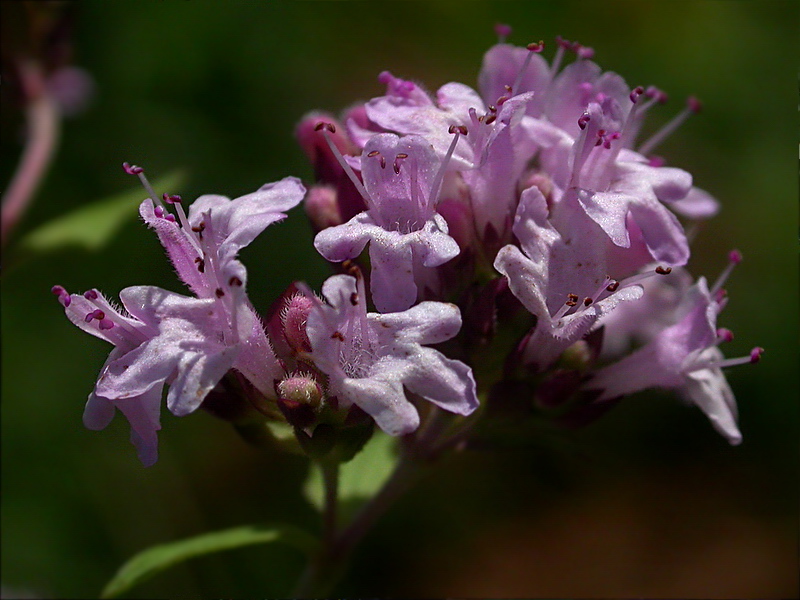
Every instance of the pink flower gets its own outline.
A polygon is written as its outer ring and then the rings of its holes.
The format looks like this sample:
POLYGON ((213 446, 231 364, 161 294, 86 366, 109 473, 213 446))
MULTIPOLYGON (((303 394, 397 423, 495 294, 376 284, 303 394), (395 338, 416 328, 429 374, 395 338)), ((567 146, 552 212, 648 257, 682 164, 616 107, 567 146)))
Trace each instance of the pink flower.
POLYGON ((509 244, 499 251, 494 263, 495 268, 508 279, 510 290, 537 319, 536 325, 526 344, 523 361, 542 371, 551 365, 566 348, 590 332, 598 320, 621 302, 639 299, 643 293, 636 277, 621 283, 608 276, 610 268, 603 247, 596 244, 598 226, 576 207, 572 210, 572 218, 562 233, 548 219, 547 201, 536 186, 523 191, 512 230, 520 243, 521 249, 509 244))
POLYGON ((83 330, 115 346, 102 368, 94 390, 89 396, 84 413, 84 423, 88 428, 96 430, 105 428, 113 417, 116 408, 124 414, 131 426, 131 441, 137 448, 140 460, 147 467, 157 461, 157 432, 160 428, 160 409, 163 386, 168 383, 167 407, 179 417, 193 412, 236 361, 243 347, 238 341, 239 333, 232 330, 227 322, 221 321, 213 299, 190 298, 151 286, 126 287, 120 294, 124 310, 115 308, 96 290, 90 290, 81 295, 68 293, 59 285, 52 289, 59 298, 70 321, 83 330))
MULTIPOLYGON (((265 396, 274 396, 273 381, 279 374, 276 360, 263 328, 246 294, 247 273, 245 267, 237 258, 239 250, 249 244, 269 225, 285 218, 284 211, 291 209, 302 201, 306 190, 296 178, 288 177, 280 181, 264 185, 255 192, 232 200, 220 195, 202 195, 190 206, 188 216, 183 210, 180 197, 164 195, 165 202, 174 206, 178 214, 177 220, 162 203, 155 204, 155 193, 141 203, 140 213, 147 224, 155 230, 182 281, 199 297, 213 300, 213 309, 221 322, 227 323, 230 331, 235 332, 235 343, 242 343, 242 352, 234 366, 265 396)), ((127 167, 141 177, 147 189, 150 185, 137 167, 127 167)))
POLYGON ((716 319, 724 304, 718 286, 710 292, 705 279, 701 277, 688 292, 678 309, 679 319, 675 324, 665 328, 649 343, 621 360, 598 371, 585 386, 590 389, 602 390, 598 403, 653 387, 673 388, 689 402, 694 403, 706 414, 716 430, 728 439, 731 444, 739 444, 742 438, 737 426, 737 409, 734 397, 722 371, 723 367, 758 361, 763 350, 755 347, 748 357, 725 360, 717 344, 733 339, 729 331, 716 329, 716 319))
POLYGON ((318 302, 308 315, 307 332, 312 349, 311 356, 316 366, 328 376, 328 394, 335 397, 345 407, 355 404, 373 417, 380 428, 391 435, 403 435, 413 431, 419 426, 419 415, 413 404, 407 399, 404 388, 447 411, 468 416, 478 405, 475 382, 470 368, 462 362, 450 359, 423 344, 435 344, 454 338, 461 326, 460 311, 455 305, 438 302, 423 302, 406 311, 386 314, 366 313, 363 279, 338 274, 325 281, 322 291, 329 304, 318 302))
POLYGON ((415 303, 418 293, 414 271, 441 265, 459 254, 458 244, 449 235, 446 221, 435 209, 444 167, 427 141, 417 136, 398 137, 392 134, 378 134, 369 139, 361 158, 361 170, 364 181, 363 192, 369 208, 343 225, 328 228, 318 233, 314 241, 315 248, 328 260, 338 262, 358 257, 368 243, 371 263, 371 292, 376 307, 382 312, 405 310, 415 303))

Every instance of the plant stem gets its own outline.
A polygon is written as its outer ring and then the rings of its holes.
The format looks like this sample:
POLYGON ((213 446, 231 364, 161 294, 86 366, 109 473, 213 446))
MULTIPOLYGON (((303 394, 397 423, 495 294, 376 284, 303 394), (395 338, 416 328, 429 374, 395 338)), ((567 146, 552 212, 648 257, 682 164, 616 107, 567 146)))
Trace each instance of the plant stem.
POLYGON ((53 155, 59 135, 59 111, 56 102, 44 87, 43 76, 38 67, 33 63, 20 66, 24 85, 33 90, 33 97, 26 108, 27 134, 27 141, 19 164, 11 182, 3 195, 2 211, 0 215, 0 246, 5 247, 13 229, 24 213, 38 185, 42 180, 53 155))
POLYGON ((328 491, 326 482, 326 507, 324 517, 325 534, 321 551, 309 564, 300 579, 292 595, 296 598, 325 597, 343 576, 346 566, 354 549, 376 522, 388 509, 394 501, 408 489, 422 469, 422 465, 413 458, 409 452, 405 452, 396 466, 392 474, 378 493, 364 505, 345 529, 332 537, 328 536, 329 527, 328 520, 335 517, 328 508, 328 491))
POLYGON ((324 484, 324 502, 323 525, 323 547, 330 547, 335 539, 337 531, 338 480, 339 480, 339 462, 325 462, 320 465, 324 484))

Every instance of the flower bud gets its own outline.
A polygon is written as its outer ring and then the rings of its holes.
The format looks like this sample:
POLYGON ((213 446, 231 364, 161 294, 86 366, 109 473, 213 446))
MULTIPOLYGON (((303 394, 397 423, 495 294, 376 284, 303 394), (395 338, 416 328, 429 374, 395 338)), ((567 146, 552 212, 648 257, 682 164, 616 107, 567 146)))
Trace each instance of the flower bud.
POLYGON ((336 189, 327 185, 315 185, 310 188, 306 196, 304 203, 304 207, 313 229, 317 232, 343 223, 338 201, 338 195, 336 189))
POLYGON ((283 335, 292 351, 296 353, 301 352, 311 352, 311 346, 306 331, 306 324, 309 313, 314 305, 313 301, 309 298, 302 294, 298 293, 290 298, 281 314, 281 319, 283 327, 283 335))
POLYGON ((595 357, 591 349, 586 341, 581 339, 570 346, 563 352, 559 360, 559 367, 566 369, 578 371, 583 371, 593 363, 595 357))
POLYGON ((292 408, 296 408, 302 405, 307 405, 315 408, 319 406, 322 400, 323 394, 322 389, 313 377, 307 376, 290 376, 280 381, 277 385, 277 390, 280 401, 292 408))
POLYGON ((448 233, 457 243, 460 249, 464 251, 471 247, 475 240, 472 210, 468 203, 457 199, 453 199, 448 197, 440 201, 436 207, 436 211, 443 216, 447 223, 448 227, 448 233))

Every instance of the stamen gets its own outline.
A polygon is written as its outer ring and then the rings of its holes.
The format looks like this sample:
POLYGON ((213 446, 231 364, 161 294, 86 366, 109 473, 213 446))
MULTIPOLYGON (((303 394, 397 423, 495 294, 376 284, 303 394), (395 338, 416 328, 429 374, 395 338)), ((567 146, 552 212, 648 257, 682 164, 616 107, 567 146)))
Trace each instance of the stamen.
POLYGON ((667 275, 672 272, 672 267, 657 266, 655 269, 646 271, 646 272, 631 276, 624 279, 619 283, 623 288, 638 284, 645 280, 657 275, 667 275))
POLYGON ((595 144, 588 139, 587 124, 591 121, 591 117, 588 113, 584 113, 578 120, 578 125, 581 130, 578 138, 573 145, 574 153, 571 178, 570 176, 569 187, 578 187, 580 173, 591 151, 595 144))
POLYGON ((505 43, 506 39, 511 35, 512 29, 509 25, 505 24, 497 23, 494 27, 495 34, 498 36, 498 43, 505 43))
POLYGON ((689 116, 698 112, 701 110, 701 102, 692 96, 687 99, 687 107, 677 115, 669 122, 646 141, 641 146, 638 151, 640 154, 647 155, 681 125, 689 116))
POLYGON ((556 321, 560 319, 572 308, 577 305, 578 296, 571 293, 567 295, 567 299, 560 309, 553 315, 552 320, 556 321))
POLYGON ((189 222, 181 203, 182 199, 180 195, 170 195, 165 192, 162 196, 163 200, 168 204, 172 204, 175 208, 180 220, 182 228, 186 231, 190 240, 191 239, 196 250, 200 251, 199 244, 194 241, 194 236, 187 233, 190 231, 194 231, 189 222))
POLYGON ((159 197, 154 190, 144 173, 144 169, 136 165, 131 165, 126 162, 122 164, 125 172, 129 174, 136 175, 155 205, 163 206, 159 197))
POLYGON ((455 135, 448 150, 435 176, 431 189, 429 197, 429 202, 431 206, 437 201, 441 186, 447 166, 453 154, 460 135, 468 135, 468 129, 463 125, 450 125, 448 132, 455 135))
POLYGON ((347 163, 339 150, 330 138, 329 133, 335 133, 336 129, 332 123, 326 122, 320 122, 315 127, 315 131, 322 131, 326 141, 331 151, 352 182, 367 204, 371 205, 370 198, 364 186, 348 163, 347 163))
POLYGON ((725 342, 729 342, 733 341, 734 337, 733 333, 730 329, 724 328, 718 328, 716 334, 717 332, 716 345, 725 342))
POLYGON ((720 291, 735 267, 737 265, 742 261, 742 254, 737 250, 732 250, 729 254, 729 263, 718 277, 710 291, 711 296, 715 296, 720 291))
POLYGON ((534 54, 542 52, 544 48, 544 42, 540 40, 538 43, 531 43, 527 45, 528 53, 511 87, 506 86, 510 95, 515 89, 517 94, 521 93, 519 89, 524 74, 529 65, 534 54))
POLYGON ((724 368, 746 364, 754 364, 759 362, 764 351, 763 347, 754 347, 748 356, 719 360, 716 361, 700 362, 684 372, 689 373, 705 369, 724 368))
POLYGON ((71 304, 71 297, 65 288, 59 285, 56 285, 51 288, 51 292, 58 297, 58 301, 66 308, 71 304))

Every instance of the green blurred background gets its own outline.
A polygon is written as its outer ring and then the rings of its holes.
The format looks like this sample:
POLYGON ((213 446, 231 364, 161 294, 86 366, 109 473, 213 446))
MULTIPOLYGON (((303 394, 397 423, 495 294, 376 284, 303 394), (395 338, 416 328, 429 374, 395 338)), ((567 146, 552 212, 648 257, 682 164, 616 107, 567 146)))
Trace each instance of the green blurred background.
MULTIPOLYGON (((657 85, 669 93, 672 102, 650 114, 652 129, 671 117, 691 93, 702 99, 705 109, 658 149, 672 164, 692 170, 696 183, 723 201, 723 212, 701 231, 693 246, 691 272, 716 277, 733 246, 746 257, 729 282, 730 302, 719 323, 737 333, 726 354, 740 356, 757 344, 767 348, 762 363, 729 371, 740 409, 744 444, 733 449, 715 434, 701 413, 660 392, 629 398, 601 422, 581 431, 565 433, 557 448, 545 441, 526 450, 465 453, 450 461, 400 502, 367 538, 337 594, 366 596, 792 597, 798 595, 797 524, 798 465, 797 162, 797 111, 798 3, 794 1, 539 2, 242 2, 93 0, 76 5, 75 61, 96 79, 96 97, 88 112, 65 123, 59 153, 17 237, 66 211, 132 187, 119 165, 125 160, 143 165, 154 178, 183 167, 190 177, 178 193, 189 199, 206 192, 237 196, 290 174, 310 180, 311 171, 293 138, 294 125, 313 108, 333 111, 382 93, 376 75, 384 69, 425 83, 430 91, 451 80, 475 85, 482 54, 494 41, 494 23, 511 23, 515 44, 545 39, 549 59, 558 34, 594 47, 598 64, 623 75, 630 84, 657 85)), ((129 220, 110 244, 95 254, 76 249, 35 257, 6 252, 2 287, 2 584, 45 597, 93 597, 126 558, 147 546, 219 528, 269 519, 285 519, 313 529, 318 525, 298 491, 308 466, 299 458, 263 454, 245 445, 228 425, 202 413, 181 420, 164 413, 158 465, 144 470, 137 461, 121 416, 103 433, 90 432, 80 424, 84 400, 110 347, 72 327, 48 289, 58 282, 74 292, 96 287, 113 296, 128 285, 151 284, 182 291, 154 235, 139 224, 132 204, 129 220)), ((255 547, 198 560, 159 576, 136 590, 135 597, 272 597, 288 594, 303 562, 292 549, 255 547)), ((262 310, 295 278, 317 287, 330 271, 311 246, 312 234, 299 209, 243 252, 252 300, 262 310)), ((8 182, 20 151, 22 119, 14 106, 3 105, 2 178, 8 182)))

